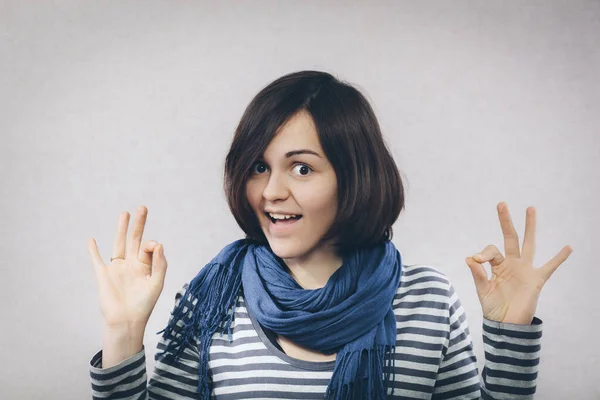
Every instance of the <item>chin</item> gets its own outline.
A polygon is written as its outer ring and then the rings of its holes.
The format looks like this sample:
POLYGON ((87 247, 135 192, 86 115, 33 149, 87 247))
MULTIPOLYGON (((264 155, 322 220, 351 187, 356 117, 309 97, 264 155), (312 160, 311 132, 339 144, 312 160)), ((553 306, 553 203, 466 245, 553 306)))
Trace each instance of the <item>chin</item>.
POLYGON ((299 243, 295 240, 291 240, 291 238, 285 239, 268 239, 269 245, 273 253, 277 256, 282 259, 287 259, 298 258, 303 256, 307 254, 310 249, 303 245, 299 243))

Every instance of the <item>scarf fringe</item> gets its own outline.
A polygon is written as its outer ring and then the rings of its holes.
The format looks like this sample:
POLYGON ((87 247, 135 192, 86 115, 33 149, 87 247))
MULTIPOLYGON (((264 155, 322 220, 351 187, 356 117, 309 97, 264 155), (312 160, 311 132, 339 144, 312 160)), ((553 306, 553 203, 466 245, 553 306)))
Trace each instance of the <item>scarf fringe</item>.
POLYGON ((212 382, 209 378, 208 363, 210 345, 214 334, 218 329, 222 327, 221 336, 227 332, 229 342, 232 342, 231 326, 235 310, 237 297, 241 286, 241 271, 236 270, 234 266, 242 263, 233 263, 229 266, 224 266, 218 263, 209 263, 204 268, 190 283, 177 308, 171 313, 172 317, 166 328, 156 333, 163 333, 163 338, 167 343, 165 349, 156 355, 157 361, 171 354, 175 361, 179 359, 183 350, 187 347, 193 338, 199 338, 199 377, 197 390, 201 398, 209 398, 212 388, 212 382), (187 318, 181 318, 188 301, 192 308, 187 311, 187 318), (175 324, 180 320, 184 322, 181 327, 175 324), (194 305, 193 298, 198 299, 194 305))
POLYGON ((341 354, 342 358, 337 364, 325 395, 325 399, 330 400, 385 400, 388 393, 393 395, 393 385, 395 378, 395 346, 383 345, 378 345, 371 349, 355 350, 341 354), (382 381, 376 378, 382 376, 382 381))

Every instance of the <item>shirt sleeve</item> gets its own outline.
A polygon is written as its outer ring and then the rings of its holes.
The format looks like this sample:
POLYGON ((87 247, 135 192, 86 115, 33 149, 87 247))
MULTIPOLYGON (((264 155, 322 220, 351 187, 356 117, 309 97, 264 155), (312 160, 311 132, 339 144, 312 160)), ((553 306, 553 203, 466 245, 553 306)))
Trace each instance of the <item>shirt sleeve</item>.
POLYGON ((433 396, 434 400, 449 399, 512 399, 532 399, 535 392, 539 363, 543 322, 535 316, 530 325, 511 324, 483 319, 483 338, 485 358, 483 372, 480 378, 465 312, 451 283, 449 289, 449 320, 450 326, 447 346, 444 349, 444 355, 437 376, 433 396))
MULTIPOLYGON (((90 374, 93 399, 118 399, 122 400, 157 399, 197 399, 198 373, 199 362, 198 345, 197 340, 185 348, 177 361, 172 357, 155 357, 156 362, 154 371, 148 383, 147 381, 145 347, 138 353, 116 365, 102 370, 102 350, 95 354, 90 362, 90 374)), ((176 339, 181 338, 180 329, 190 318, 189 308, 189 299, 183 310, 184 319, 178 320, 174 329, 176 339)), ((176 293, 174 310, 178 306, 189 284, 187 283, 176 293)), ((166 341, 161 337, 157 346, 157 350, 163 351, 170 340, 166 341)), ((174 318, 172 312, 169 322, 174 318)))

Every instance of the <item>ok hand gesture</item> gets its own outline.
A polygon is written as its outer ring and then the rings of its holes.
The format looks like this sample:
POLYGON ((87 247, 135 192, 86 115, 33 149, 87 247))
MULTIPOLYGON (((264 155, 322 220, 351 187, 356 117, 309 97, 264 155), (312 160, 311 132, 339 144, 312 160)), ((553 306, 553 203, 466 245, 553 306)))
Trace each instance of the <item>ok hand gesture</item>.
POLYGON ((482 306, 483 314, 487 319, 506 323, 523 324, 530 324, 535 314, 539 297, 543 286, 554 272, 569 256, 573 250, 570 246, 566 246, 553 258, 540 268, 534 268, 533 263, 535 248, 536 210, 530 206, 526 211, 526 224, 522 251, 520 248, 518 235, 514 227, 506 204, 502 202, 497 205, 498 214, 504 238, 505 256, 500 252, 496 246, 488 245, 479 253, 466 258, 466 263, 470 267, 475 283, 478 296, 482 306), (491 266, 492 276, 490 280, 482 263, 489 262, 491 266))
POLYGON ((130 236, 126 239, 129 222, 129 213, 125 212, 120 215, 111 258, 111 262, 108 266, 103 262, 94 238, 88 239, 87 248, 94 266, 99 290, 100 306, 104 321, 105 328, 116 329, 123 329, 143 333, 152 311, 163 288, 167 265, 167 261, 164 255, 163 246, 154 241, 141 242, 148 211, 145 206, 140 206, 137 211, 130 236))

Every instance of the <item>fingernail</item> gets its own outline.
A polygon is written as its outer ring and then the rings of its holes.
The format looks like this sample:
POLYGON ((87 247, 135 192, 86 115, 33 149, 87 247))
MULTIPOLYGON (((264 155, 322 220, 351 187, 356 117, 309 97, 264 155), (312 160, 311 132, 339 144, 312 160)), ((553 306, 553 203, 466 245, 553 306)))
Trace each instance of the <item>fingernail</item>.
POLYGON ((476 254, 472 257, 474 258, 481 259, 482 257, 482 255, 480 254, 476 254))

